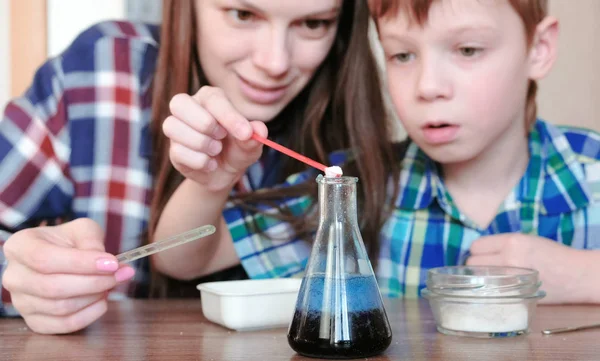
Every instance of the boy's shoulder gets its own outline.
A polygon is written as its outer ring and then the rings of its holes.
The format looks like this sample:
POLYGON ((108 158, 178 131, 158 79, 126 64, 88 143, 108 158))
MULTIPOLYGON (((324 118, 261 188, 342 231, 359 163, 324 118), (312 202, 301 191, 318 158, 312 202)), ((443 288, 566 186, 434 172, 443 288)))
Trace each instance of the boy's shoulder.
POLYGON ((559 153, 566 163, 575 159, 578 163, 585 164, 591 164, 600 162, 600 132, 587 128, 569 125, 553 124, 539 118, 536 124, 537 132, 541 134, 541 141, 543 146, 547 148, 555 149, 547 155, 551 155, 554 153, 559 153))
POLYGON ((560 125, 557 127, 564 136, 570 147, 576 155, 579 162, 586 164, 600 163, 600 133, 594 130, 580 127, 560 125))
MULTIPOLYGON (((553 125, 545 123, 546 128, 550 134, 554 146, 561 154, 560 158, 569 169, 571 169, 575 177, 587 191, 588 196, 591 196, 591 201, 595 203, 600 202, 600 133, 594 130, 580 127, 564 125, 553 125)), ((557 171, 563 167, 555 163, 551 166, 557 171)))

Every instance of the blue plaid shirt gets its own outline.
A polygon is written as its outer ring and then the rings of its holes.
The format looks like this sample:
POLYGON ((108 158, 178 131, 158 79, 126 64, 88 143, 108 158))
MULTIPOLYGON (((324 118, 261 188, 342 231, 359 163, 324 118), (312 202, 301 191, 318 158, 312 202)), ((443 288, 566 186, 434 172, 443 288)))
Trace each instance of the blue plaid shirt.
POLYGON ((589 130, 560 127, 538 120, 529 136, 530 161, 524 175, 503 202, 493 221, 485 228, 479 227, 459 210, 449 194, 434 162, 414 144, 409 147, 403 163, 401 186, 402 192, 396 202, 396 209, 382 231, 381 264, 377 272, 382 292, 390 296, 417 296, 424 287, 428 269, 439 266, 463 264, 472 242, 483 236, 504 233, 521 233, 541 236, 578 249, 600 249, 600 239, 594 236, 600 229, 600 135, 589 130))
MULTIPOLYGON (((0 122, 0 175, 0 219, 0 274, 6 265, 1 247, 12 232, 39 224, 42 220, 68 219, 89 216, 105 229, 107 252, 117 253, 139 246, 148 220, 152 186, 149 158, 151 148, 149 131, 151 83, 158 53, 158 28, 125 22, 104 22, 83 32, 65 52, 41 65, 27 93, 9 103, 0 122)), ((401 176, 401 193, 395 204, 396 208, 381 231, 381 250, 377 275, 382 293, 388 296, 417 296, 429 267, 460 263, 473 240, 488 234, 507 232, 534 233, 577 248, 600 248, 600 239, 590 237, 600 229, 600 137, 596 133, 581 129, 561 128, 539 121, 530 136, 531 161, 526 174, 504 203, 502 210, 487 229, 478 228, 456 208, 439 177, 434 163, 413 144, 408 148, 401 176)), ((295 238, 289 225, 266 213, 252 214, 228 204, 223 212, 243 266, 250 278, 301 277, 310 251, 310 244, 295 238), (264 234, 252 233, 250 223, 258 226, 264 234)), ((314 182, 316 174, 312 170, 291 176, 282 184, 274 184, 273 169, 277 169, 278 154, 267 150, 260 161, 252 165, 233 192, 246 192, 268 187, 292 185, 307 181, 314 182)), ((308 196, 280 201, 300 217, 315 203, 308 196)), ((0 298, 0 314, 15 314, 8 301, 9 295, 3 288, 0 298)), ((331 164, 343 165, 344 154, 332 154, 331 164)), ((147 284, 149 277, 140 270, 134 283, 147 284)))

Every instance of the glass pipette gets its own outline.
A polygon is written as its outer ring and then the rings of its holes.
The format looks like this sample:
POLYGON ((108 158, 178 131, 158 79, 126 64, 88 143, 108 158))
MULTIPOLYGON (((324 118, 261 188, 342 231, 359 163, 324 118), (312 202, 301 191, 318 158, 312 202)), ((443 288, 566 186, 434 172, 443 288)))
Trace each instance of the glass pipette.
POLYGON ((156 242, 124 252, 116 256, 119 263, 130 262, 153 254, 159 252, 205 237, 214 233, 217 229, 212 225, 205 225, 160 241, 156 242))

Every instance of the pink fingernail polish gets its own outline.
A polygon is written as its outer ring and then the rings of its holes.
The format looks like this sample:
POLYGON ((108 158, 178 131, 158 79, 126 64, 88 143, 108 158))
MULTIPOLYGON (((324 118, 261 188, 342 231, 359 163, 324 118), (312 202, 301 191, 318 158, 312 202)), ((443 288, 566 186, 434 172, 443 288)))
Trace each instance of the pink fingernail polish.
POLYGON ((126 281, 134 277, 135 272, 133 268, 129 267, 124 267, 120 269, 115 273, 115 278, 118 283, 120 283, 126 281))
POLYGON ((96 261, 96 268, 101 271, 113 272, 117 270, 119 266, 117 261, 113 259, 101 258, 96 261))

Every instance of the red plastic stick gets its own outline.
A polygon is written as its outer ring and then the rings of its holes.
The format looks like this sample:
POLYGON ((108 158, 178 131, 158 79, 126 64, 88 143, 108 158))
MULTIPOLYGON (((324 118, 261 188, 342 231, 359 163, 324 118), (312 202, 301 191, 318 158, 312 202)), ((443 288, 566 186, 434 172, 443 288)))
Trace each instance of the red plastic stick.
POLYGON ((315 161, 296 152, 279 144, 267 139, 260 136, 255 133, 253 133, 252 137, 253 139, 262 143, 291 157, 303 162, 308 165, 320 170, 324 172, 327 167, 325 165, 315 161))

